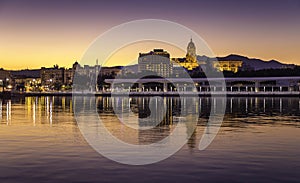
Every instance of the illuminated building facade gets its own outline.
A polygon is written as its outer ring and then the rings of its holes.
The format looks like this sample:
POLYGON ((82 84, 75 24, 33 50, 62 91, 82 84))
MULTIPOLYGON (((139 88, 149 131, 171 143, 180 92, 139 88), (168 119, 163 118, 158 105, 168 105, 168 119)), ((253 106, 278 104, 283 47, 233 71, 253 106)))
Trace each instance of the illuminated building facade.
POLYGON ((42 67, 40 73, 41 71, 41 83, 44 88, 44 90, 51 90, 56 89, 58 90, 64 83, 64 68, 60 68, 57 66, 52 67, 54 68, 48 68, 42 67))
POLYGON ((149 71, 157 73, 160 76, 165 77, 169 77, 172 73, 173 64, 171 63, 170 58, 170 54, 162 49, 153 49, 155 50, 148 52, 150 53, 141 53, 139 54, 138 63, 138 71, 141 72, 145 72, 149 71))
POLYGON ((238 72, 239 68, 241 68, 243 63, 242 61, 212 61, 212 65, 216 70, 221 72, 226 71, 230 71, 235 73, 238 72))
POLYGON ((73 68, 68 68, 70 69, 65 69, 64 72, 64 85, 70 87, 72 86, 73 82, 74 75, 74 71, 73 68))
POLYGON ((172 58, 172 61, 187 69, 188 70, 192 70, 199 67, 199 65, 197 61, 196 47, 194 43, 191 38, 191 40, 188 44, 187 49, 187 53, 185 58, 172 58))
POLYGON ((22 92, 27 91, 25 92, 32 91, 41 91, 41 82, 40 71, 39 69, 35 69, 31 70, 27 69, 25 70, 11 71, 11 73, 13 80, 14 86, 14 90, 22 92))
POLYGON ((2 69, 0 69, 0 92, 7 90, 11 90, 12 88, 12 81, 10 72, 2 69))

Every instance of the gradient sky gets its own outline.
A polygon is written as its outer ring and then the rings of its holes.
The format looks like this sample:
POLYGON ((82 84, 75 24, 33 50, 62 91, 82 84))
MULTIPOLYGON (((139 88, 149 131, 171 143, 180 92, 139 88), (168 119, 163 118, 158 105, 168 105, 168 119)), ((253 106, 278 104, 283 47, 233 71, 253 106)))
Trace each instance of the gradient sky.
MULTIPOLYGON (((291 63, 300 64, 300 1, 296 0, 232 1, 195 1, 161 0, 143 1, 139 0, 135 1, 80 1, 63 0, 55 1, 31 0, 9 0, 5 1, 0 0, 0 68, 12 69, 48 67, 57 64, 61 66, 70 67, 75 60, 79 60, 93 40, 102 33, 114 26, 133 20, 151 18, 169 20, 186 26, 198 33, 208 44, 214 53, 218 56, 224 56, 232 53, 269 60, 275 59, 285 63, 291 63)), ((197 50, 197 54, 201 55, 201 50, 197 50)), ((137 50, 135 54, 141 51, 137 50)))

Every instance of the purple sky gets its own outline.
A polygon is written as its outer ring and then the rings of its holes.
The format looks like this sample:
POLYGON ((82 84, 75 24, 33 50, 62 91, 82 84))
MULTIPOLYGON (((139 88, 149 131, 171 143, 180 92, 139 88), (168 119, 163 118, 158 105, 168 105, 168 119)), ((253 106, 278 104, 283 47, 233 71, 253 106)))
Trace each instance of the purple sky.
MULTIPOLYGON (((177 1, 162 0, 158 1, 77 1, 65 0, 53 1, 31 0, 18 1, 12 0, 0 1, 0 67, 9 68, 38 68, 43 65, 50 66, 56 63, 62 66, 70 66, 75 60, 79 60, 85 50, 94 39, 100 34, 112 27, 125 22, 138 19, 151 18, 169 20, 186 26, 198 33, 208 44, 216 55, 221 56, 233 53, 270 60, 275 59, 288 63, 300 64, 300 1, 296 0, 232 1, 177 1)), ((201 49, 196 52, 201 55, 201 49)))

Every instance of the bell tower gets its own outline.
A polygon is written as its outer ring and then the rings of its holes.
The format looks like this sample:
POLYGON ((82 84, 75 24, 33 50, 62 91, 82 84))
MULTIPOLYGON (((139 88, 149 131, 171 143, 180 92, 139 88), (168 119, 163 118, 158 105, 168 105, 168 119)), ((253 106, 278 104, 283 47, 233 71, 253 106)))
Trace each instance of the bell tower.
POLYGON ((189 62, 193 63, 197 62, 196 57, 196 49, 195 45, 192 40, 192 37, 190 41, 188 44, 187 48, 187 52, 186 56, 187 62, 189 62))

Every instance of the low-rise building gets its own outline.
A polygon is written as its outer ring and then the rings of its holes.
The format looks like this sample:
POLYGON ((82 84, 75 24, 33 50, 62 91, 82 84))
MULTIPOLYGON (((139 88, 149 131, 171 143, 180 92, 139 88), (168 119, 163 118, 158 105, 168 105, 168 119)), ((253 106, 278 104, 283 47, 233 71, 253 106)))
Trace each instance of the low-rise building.
POLYGON ((121 70, 122 72, 122 67, 120 66, 116 66, 112 67, 101 67, 100 71, 99 72, 100 75, 102 76, 115 75, 120 74, 121 70))
POLYGON ((31 70, 27 69, 26 70, 12 71, 11 70, 12 79, 13 77, 14 89, 17 91, 41 91, 41 81, 40 70, 38 69, 31 70))
POLYGON ((226 71, 230 71, 235 73, 239 71, 238 70, 242 67, 243 62, 241 61, 212 61, 212 65, 216 70, 221 72, 226 71))
POLYGON ((6 70, 2 69, 0 69, 0 92, 10 90, 12 89, 12 78, 10 72, 6 70))

